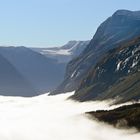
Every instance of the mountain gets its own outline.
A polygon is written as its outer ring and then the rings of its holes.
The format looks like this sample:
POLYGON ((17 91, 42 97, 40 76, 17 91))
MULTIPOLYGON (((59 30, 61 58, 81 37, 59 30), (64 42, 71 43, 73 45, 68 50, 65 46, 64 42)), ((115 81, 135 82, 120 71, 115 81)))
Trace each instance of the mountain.
MULTIPOLYGON (((87 45, 90 41, 70 41, 65 45, 59 48, 42 48, 27 48, 23 46, 19 47, 11 47, 13 46, 5 47, 0 46, 0 55, 1 55, 6 59, 7 59, 10 64, 17 70, 17 73, 20 73, 32 86, 35 90, 36 90, 37 94, 32 94, 32 92, 28 95, 36 95, 48 92, 54 90, 62 81, 64 77, 66 64, 73 58, 79 55, 87 45)), ((17 85, 17 89, 19 87, 16 83, 15 86, 17 85)), ((27 94, 24 95, 27 96, 27 94)), ((10 73, 9 76, 10 78, 10 73)))
POLYGON ((75 90, 79 87, 79 85, 84 78, 89 72, 91 68, 95 66, 98 61, 103 57, 105 53, 109 51, 109 50, 117 47, 124 42, 130 41, 131 39, 139 36, 140 34, 140 11, 139 11, 117 10, 111 17, 110 17, 100 25, 95 34, 93 38, 80 56, 74 59, 68 63, 66 70, 66 74, 64 80, 57 89, 53 92, 50 94, 56 94, 63 93, 75 90))
POLYGON ((19 73, 19 71, 7 60, 1 55, 0 56, 0 95, 9 96, 29 96, 38 95, 38 93, 32 86, 28 80, 23 77, 21 73, 19 73))
POLYGON ((90 118, 95 119, 96 117, 99 121, 103 121, 105 122, 113 125, 118 128, 122 128, 135 127, 140 131, 140 104, 138 103, 137 103, 130 105, 126 105, 115 109, 113 110, 101 110, 94 112, 87 112, 86 114, 90 115, 90 118))
MULTIPOLYGON (((16 68, 18 74, 19 72, 32 86, 38 93, 39 94, 45 93, 49 91, 54 89, 63 79, 65 70, 65 64, 60 64, 56 61, 50 58, 48 58, 28 48, 24 47, 0 47, 0 55, 1 55, 6 59, 16 68)), ((9 74, 5 77, 9 77, 9 79, 12 75, 12 72, 10 76, 10 70, 12 69, 9 69, 9 74)), ((34 94, 31 91, 30 95, 36 95, 34 94)), ((10 84, 6 84, 6 82, 5 83, 5 84, 10 86, 10 84)), ((3 75, 1 72, 0 74, 3 75)), ((0 66, 3 67, 3 65, 0 66)), ((18 89, 18 84, 17 87, 18 89)), ((19 94, 20 96, 20 91, 19 94)), ((25 96, 27 95, 26 93, 25 96)), ((4 80, 6 81, 6 79, 4 80)), ((4 71, 4 68, 3 69, 4 71)), ((6 71, 6 68, 5 69, 6 71)))
POLYGON ((116 99, 116 103, 120 103, 129 101, 134 100, 139 100, 140 98, 140 46, 140 37, 138 37, 124 44, 122 44, 118 47, 113 49, 106 53, 102 60, 98 62, 96 66, 91 68, 89 72, 85 78, 81 83, 81 84, 78 88, 75 93, 71 98, 81 101, 97 100, 112 99, 116 99))
POLYGON ((86 48, 89 43, 89 41, 70 41, 65 45, 60 47, 48 48, 30 48, 33 50, 46 56, 47 57, 54 59, 58 61, 58 63, 67 63, 74 58, 80 55, 81 52, 86 48))

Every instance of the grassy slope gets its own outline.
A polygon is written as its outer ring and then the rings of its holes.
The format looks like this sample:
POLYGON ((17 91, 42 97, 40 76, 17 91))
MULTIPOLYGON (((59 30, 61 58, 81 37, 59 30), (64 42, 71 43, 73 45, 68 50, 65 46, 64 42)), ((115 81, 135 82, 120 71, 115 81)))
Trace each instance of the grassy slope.
POLYGON ((116 83, 118 84, 115 84, 111 87, 105 92, 101 95, 101 98, 100 96, 97 98, 96 99, 104 100, 105 99, 113 98, 117 97, 118 94, 121 98, 117 100, 117 103, 121 103, 129 101, 133 99, 133 100, 137 100, 139 98, 140 94, 140 72, 137 72, 137 73, 130 75, 126 77, 123 77, 125 78, 121 80, 123 81, 116 83))

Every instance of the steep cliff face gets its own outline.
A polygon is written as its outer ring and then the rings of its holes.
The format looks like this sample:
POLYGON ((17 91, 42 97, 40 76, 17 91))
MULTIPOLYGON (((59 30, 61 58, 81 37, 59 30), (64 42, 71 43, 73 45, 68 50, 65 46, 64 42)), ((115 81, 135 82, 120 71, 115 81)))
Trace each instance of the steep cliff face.
POLYGON ((103 57, 106 52, 118 46, 123 42, 124 42, 128 41, 137 36, 140 35, 140 12, 138 11, 134 12, 125 10, 120 10, 116 12, 104 22, 100 25, 95 34, 93 38, 87 47, 83 52, 78 58, 72 60, 67 66, 65 78, 61 85, 51 94, 56 94, 69 91, 76 90, 79 85, 85 76, 91 68, 92 67, 103 57))
POLYGON ((140 99, 140 86, 139 88, 140 82, 140 37, 135 39, 131 41, 121 45, 121 46, 109 51, 105 56, 96 66, 91 69, 87 76, 82 82, 75 94, 71 97, 74 99, 81 101, 96 100, 100 100, 112 98, 118 98, 117 102, 123 102, 131 100, 135 100, 140 99))

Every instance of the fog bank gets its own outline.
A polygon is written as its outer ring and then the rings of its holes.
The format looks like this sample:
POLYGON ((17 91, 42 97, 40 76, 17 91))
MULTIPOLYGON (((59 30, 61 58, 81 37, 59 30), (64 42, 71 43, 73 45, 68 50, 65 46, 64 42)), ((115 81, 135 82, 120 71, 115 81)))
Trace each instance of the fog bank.
POLYGON ((92 111, 100 109, 109 109, 109 104, 112 101, 102 102, 95 102, 81 103, 75 102, 65 99, 69 96, 74 93, 69 93, 67 94, 63 94, 55 96, 47 96, 47 94, 31 98, 13 97, 8 97, 0 96, 0 140, 113 140, 140 140, 140 134, 135 132, 137 131, 134 129, 128 130, 119 130, 112 127, 103 123, 102 123, 87 119, 89 118, 84 115, 84 112, 92 111))

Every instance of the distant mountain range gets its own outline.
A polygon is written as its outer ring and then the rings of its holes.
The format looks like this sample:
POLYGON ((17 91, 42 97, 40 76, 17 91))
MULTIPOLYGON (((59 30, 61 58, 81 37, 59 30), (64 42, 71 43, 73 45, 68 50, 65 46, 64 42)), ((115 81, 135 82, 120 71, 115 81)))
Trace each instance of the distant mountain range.
POLYGON ((52 53, 42 53, 44 50, 40 49, 32 49, 24 47, 0 47, 0 66, 1 64, 0 73, 0 95, 19 96, 33 96, 45 93, 54 90, 62 81, 64 77, 66 64, 68 63, 68 61, 80 54, 82 50, 86 47, 86 44, 88 44, 88 41, 71 41, 66 45, 62 47, 58 48, 53 48, 47 49, 44 51, 48 50, 55 51, 55 55, 52 53), (63 50, 64 51, 68 53, 61 55, 61 51, 63 54, 63 50))
POLYGON ((30 48, 33 50, 41 54, 42 54, 47 57, 54 59, 58 61, 58 63, 67 63, 74 58, 80 55, 81 52, 86 48, 90 41, 69 41, 68 43, 61 47, 45 48, 30 48))
POLYGON ((118 96, 123 93, 122 97, 126 97, 126 101, 130 99, 132 94, 132 92, 130 96, 128 95, 131 91, 131 86, 137 87, 137 91, 133 90, 134 95, 132 98, 139 98, 138 86, 139 82, 137 78, 139 75, 139 60, 135 64, 135 59, 139 59, 139 41, 140 31, 140 11, 118 10, 110 17, 100 25, 92 40, 91 40, 89 44, 86 48, 79 56, 68 63, 66 71, 65 79, 56 90, 51 93, 51 95, 68 92, 71 91, 76 90, 75 94, 72 98, 80 101, 84 101, 96 99, 105 99, 118 96), (124 65, 129 58, 129 56, 133 58, 129 60, 129 66, 125 67, 124 70, 120 71, 120 68, 117 72, 117 65, 124 65), (117 87, 119 83, 127 86, 120 90, 114 91, 117 87), (123 51, 120 46, 122 45, 125 49, 123 54, 114 48, 118 48, 123 51), (128 74, 129 69, 131 72, 131 69, 138 72, 128 74), (137 55, 131 56, 134 52, 138 48, 137 55), (117 83, 114 87, 111 88, 112 84, 114 84, 117 83), (99 76, 98 70, 102 77, 97 77, 99 76), (102 95, 106 90, 107 94, 102 95), (124 83, 120 83, 121 79, 124 83), (128 87, 129 87, 129 90, 125 91, 128 87), (124 77, 127 76, 126 80, 124 77), (127 82, 132 80, 132 82, 127 82), (127 49, 129 50, 127 53, 127 49), (99 82, 100 80, 103 82, 99 82), (109 95, 109 91, 111 92, 109 95))

